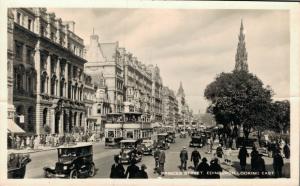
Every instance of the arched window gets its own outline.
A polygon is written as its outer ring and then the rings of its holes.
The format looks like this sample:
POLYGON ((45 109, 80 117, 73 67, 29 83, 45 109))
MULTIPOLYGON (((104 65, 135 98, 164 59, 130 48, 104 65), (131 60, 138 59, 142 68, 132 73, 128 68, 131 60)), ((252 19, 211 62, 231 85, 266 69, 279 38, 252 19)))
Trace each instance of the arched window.
POLYGON ((19 105, 16 109, 16 113, 17 117, 16 118, 16 122, 20 127, 24 129, 25 128, 24 123, 25 123, 24 118, 24 116, 25 112, 24 107, 23 105, 19 105))
POLYGON ((16 86, 17 90, 22 90, 23 88, 23 84, 22 86, 23 82, 23 79, 21 78, 23 78, 21 73, 17 73, 16 80, 16 86))
POLYGON ((57 78, 53 77, 51 79, 51 95, 55 95, 55 87, 56 79, 57 78))
POLYGON ((48 110, 46 107, 43 111, 43 128, 47 123, 47 116, 48 110))

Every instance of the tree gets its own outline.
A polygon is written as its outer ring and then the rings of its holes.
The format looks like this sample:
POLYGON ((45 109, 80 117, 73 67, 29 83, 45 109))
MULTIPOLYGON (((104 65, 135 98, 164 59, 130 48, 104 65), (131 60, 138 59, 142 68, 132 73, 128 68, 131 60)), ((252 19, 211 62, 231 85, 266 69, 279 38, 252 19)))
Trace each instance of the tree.
POLYGON ((274 119, 273 128, 274 128, 276 132, 286 132, 289 130, 290 126, 290 102, 287 100, 283 100, 285 101, 277 101, 272 104, 273 106, 274 119))
POLYGON ((254 128, 258 130, 262 130, 266 128, 271 128, 272 118, 272 97, 273 93, 270 86, 264 87, 262 82, 259 78, 252 74, 248 72, 244 71, 234 71, 231 73, 222 73, 216 77, 215 81, 214 81, 207 86, 204 94, 205 98, 211 101, 211 105, 209 106, 208 111, 214 114, 216 120, 218 124, 223 124, 225 129, 228 128, 229 124, 239 125, 243 125, 243 127, 246 138, 248 138, 251 128, 254 128))

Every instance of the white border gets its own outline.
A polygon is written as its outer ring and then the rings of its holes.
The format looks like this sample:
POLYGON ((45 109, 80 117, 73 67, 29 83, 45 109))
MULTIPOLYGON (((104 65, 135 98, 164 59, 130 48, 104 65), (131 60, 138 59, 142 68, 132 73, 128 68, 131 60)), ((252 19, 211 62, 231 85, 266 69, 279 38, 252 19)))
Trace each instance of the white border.
POLYGON ((299 120, 300 106, 300 88, 299 84, 300 78, 299 74, 300 64, 299 66, 300 58, 299 53, 300 49, 299 45, 300 37, 300 7, 298 3, 283 3, 255 2, 225 2, 173 1, 143 1, 129 0, 125 1, 121 0, 102 1, 98 0, 51 0, 8 0, 0 3, 0 29, 1 27, 0 41, 5 41, 0 44, 0 75, 1 79, 0 84, 1 89, 0 98, 1 127, 0 128, 0 150, 1 154, 0 163, 0 185, 48 185, 52 184, 59 185, 77 185, 81 184, 114 185, 182 185, 186 184, 191 185, 244 185, 258 185, 262 184, 266 185, 288 185, 290 186, 299 184, 299 128, 300 124, 299 120), (94 179, 82 180, 61 180, 37 179, 15 180, 6 180, 6 132, 7 124, 5 123, 7 116, 6 104, 7 96, 7 89, 6 80, 7 74, 6 70, 7 40, 7 7, 55 7, 60 8, 65 7, 72 8, 76 7, 83 8, 144 8, 199 9, 273 9, 290 10, 290 47, 290 85, 291 117, 291 179, 223 179, 219 180, 171 179, 131 180, 94 179))

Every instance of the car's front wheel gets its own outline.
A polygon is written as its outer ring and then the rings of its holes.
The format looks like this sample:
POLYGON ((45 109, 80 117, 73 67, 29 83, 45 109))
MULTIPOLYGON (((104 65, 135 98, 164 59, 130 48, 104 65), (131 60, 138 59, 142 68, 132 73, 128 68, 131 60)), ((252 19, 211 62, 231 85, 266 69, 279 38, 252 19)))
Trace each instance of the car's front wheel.
POLYGON ((78 178, 78 174, 77 169, 76 171, 75 169, 71 171, 70 174, 70 179, 77 179, 78 178))
POLYGON ((95 166, 96 165, 92 164, 89 172, 89 177, 93 177, 95 174, 96 168, 95 170, 95 166))

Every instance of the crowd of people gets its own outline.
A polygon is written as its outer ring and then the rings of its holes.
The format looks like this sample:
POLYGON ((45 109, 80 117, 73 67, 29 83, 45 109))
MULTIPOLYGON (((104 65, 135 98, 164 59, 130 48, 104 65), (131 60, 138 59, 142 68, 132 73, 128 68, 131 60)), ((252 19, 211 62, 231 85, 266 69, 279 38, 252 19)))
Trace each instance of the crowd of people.
POLYGON ((146 171, 147 168, 145 164, 142 164, 141 167, 137 166, 136 164, 137 162, 133 159, 130 163, 125 172, 124 166, 120 163, 120 160, 118 156, 116 156, 118 155, 114 156, 114 163, 111 168, 110 178, 116 179, 120 178, 139 179, 139 178, 143 179, 147 179, 148 177, 148 175, 146 171))
POLYGON ((49 134, 33 135, 29 136, 15 135, 8 135, 8 149, 39 149, 43 147, 56 147, 65 143, 80 142, 96 141, 96 137, 95 134, 91 133, 70 133, 62 135, 54 134, 49 134))

